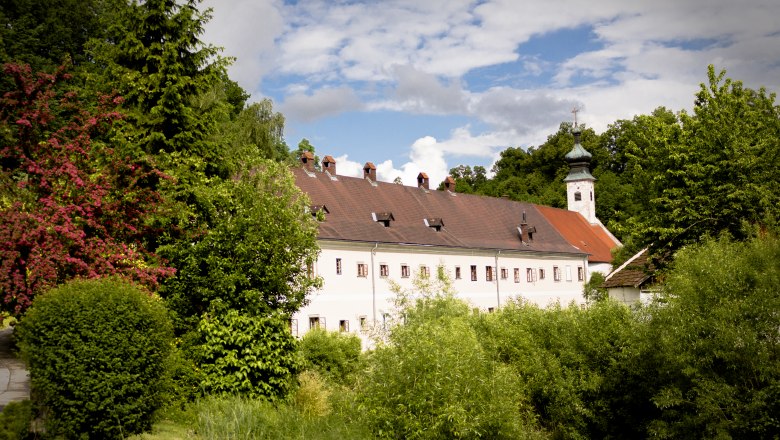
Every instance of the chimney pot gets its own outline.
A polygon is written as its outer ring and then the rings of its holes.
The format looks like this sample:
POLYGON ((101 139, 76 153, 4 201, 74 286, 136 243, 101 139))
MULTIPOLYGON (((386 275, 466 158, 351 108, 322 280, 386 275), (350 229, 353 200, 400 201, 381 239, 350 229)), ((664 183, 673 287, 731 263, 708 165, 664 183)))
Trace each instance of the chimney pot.
POLYGON ((417 175, 418 186, 425 189, 429 189, 429 179, 426 173, 422 172, 417 175))
POLYGON ((325 171, 329 172, 330 176, 335 176, 336 174, 336 162, 333 158, 332 156, 328 155, 326 156, 325 156, 322 162, 322 170, 325 171))
POLYGON ((306 151, 301 154, 301 158, 300 158, 303 168, 310 172, 314 172, 314 155, 312 152, 306 151))
POLYGON ((374 164, 370 162, 366 162, 366 163, 363 168, 364 172, 364 178, 366 178, 373 182, 376 182, 376 168, 374 164))
POLYGON ((455 191, 456 183, 455 179, 451 176, 447 176, 444 181, 444 185, 445 189, 453 192, 455 191))

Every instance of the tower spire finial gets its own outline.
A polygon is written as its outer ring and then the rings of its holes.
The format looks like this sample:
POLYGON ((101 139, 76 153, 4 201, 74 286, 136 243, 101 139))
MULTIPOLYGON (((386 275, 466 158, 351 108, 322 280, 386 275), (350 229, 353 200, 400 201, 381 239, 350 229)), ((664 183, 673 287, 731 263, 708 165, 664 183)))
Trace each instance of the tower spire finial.
POLYGON ((578 127, 577 117, 577 113, 581 110, 576 106, 572 109, 571 113, 572 112, 574 116, 574 126, 575 128, 578 127))

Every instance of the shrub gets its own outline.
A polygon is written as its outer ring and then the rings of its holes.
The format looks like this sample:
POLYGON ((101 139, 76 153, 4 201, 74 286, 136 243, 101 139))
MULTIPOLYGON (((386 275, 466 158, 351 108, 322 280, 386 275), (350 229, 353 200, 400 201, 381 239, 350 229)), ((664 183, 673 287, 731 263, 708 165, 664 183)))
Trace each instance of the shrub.
POLYGON ((74 281, 56 288, 37 298, 19 326, 22 355, 28 361, 33 395, 44 411, 47 432, 69 438, 120 438, 150 429, 153 413, 165 400, 165 367, 171 344, 172 328, 166 310, 160 301, 126 282, 114 279, 74 281))
POLYGON ((299 412, 305 416, 322 416, 327 415, 330 411, 328 400, 330 396, 330 391, 321 378, 315 371, 303 371, 298 378, 298 386, 292 395, 292 404, 299 412))
POLYGON ((413 314, 414 318, 392 330, 388 344, 377 349, 369 358, 369 365, 358 392, 360 411, 376 436, 382 438, 497 438, 536 438, 540 436, 530 407, 527 403, 520 382, 510 369, 490 360, 485 354, 466 316, 448 316, 440 311, 461 310, 456 299, 439 298, 435 301, 418 301, 413 314), (437 308, 439 312, 422 313, 425 307, 437 308))
POLYGON ((300 363, 297 353, 297 344, 290 332, 288 322, 280 317, 258 317, 242 315, 236 310, 230 310, 217 317, 203 316, 197 328, 198 343, 194 348, 194 354, 203 374, 202 386, 205 392, 220 394, 243 394, 250 397, 264 397, 273 398, 285 396, 289 392, 294 374, 298 371, 300 363))
POLYGON ((361 352, 361 343, 360 338, 353 334, 347 334, 336 332, 329 332, 323 329, 315 329, 306 333, 300 344, 300 349, 304 359, 304 368, 314 370, 333 381, 343 383, 348 381, 349 376, 359 367, 361 352))
POLYGON ((18 402, 11 402, 6 405, 0 413, 0 440, 20 440, 32 437, 29 430, 33 417, 32 402, 28 400, 18 402))

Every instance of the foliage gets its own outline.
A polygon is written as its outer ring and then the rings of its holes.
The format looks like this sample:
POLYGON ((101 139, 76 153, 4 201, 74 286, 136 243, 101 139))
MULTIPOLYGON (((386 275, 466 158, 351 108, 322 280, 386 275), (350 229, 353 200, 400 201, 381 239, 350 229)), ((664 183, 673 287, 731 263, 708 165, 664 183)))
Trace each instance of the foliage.
POLYGON ((141 245, 148 230, 146 220, 162 199, 152 187, 163 177, 156 169, 122 156, 123 147, 120 138, 106 143, 102 135, 122 116, 114 110, 120 99, 102 98, 97 109, 88 109, 73 92, 64 93, 57 85, 69 77, 61 67, 53 74, 33 74, 28 66, 6 65, 3 72, 15 81, 16 89, 1 97, 0 128, 3 144, 0 150, 0 264, 3 308, 10 313, 22 314, 37 293, 74 277, 96 277, 104 275, 120 275, 154 287, 161 278, 171 274, 173 270, 159 265, 155 256, 141 245))
POLYGON ((350 377, 361 365, 361 339, 354 334, 346 334, 338 332, 332 332, 322 329, 313 329, 306 333, 300 342, 300 349, 304 363, 303 368, 315 371, 329 379, 338 382, 348 381, 350 377))
POLYGON ((328 401, 331 396, 331 392, 326 383, 316 371, 311 370, 307 370, 298 375, 298 385, 292 394, 290 400, 292 405, 305 416, 326 416, 330 411, 330 406, 328 401))
POLYGON ((398 303, 401 307, 399 315, 405 324, 392 327, 387 342, 374 351, 368 359, 368 366, 359 383, 357 400, 359 412, 378 438, 538 438, 539 434, 519 381, 509 368, 491 361, 481 346, 476 333, 469 323, 469 306, 453 297, 446 276, 442 271, 437 281, 426 283, 425 279, 417 278, 421 292, 413 297, 406 292, 401 292, 398 303))
POLYGON ((175 166, 180 159, 201 157, 206 164, 219 162, 219 151, 209 147, 204 139, 209 129, 210 119, 199 117, 190 100, 208 90, 219 78, 225 62, 217 58, 217 48, 202 43, 198 38, 202 33, 204 25, 210 17, 208 11, 199 13, 196 0, 187 0, 181 5, 175 0, 147 0, 143 2, 135 2, 114 22, 109 32, 112 38, 104 41, 92 41, 91 54, 107 66, 107 72, 115 81, 127 102, 137 141, 150 154, 157 155, 166 170, 175 166), (177 156, 183 152, 185 157, 177 156))
POLYGON ((541 425, 560 438, 633 438, 642 437, 643 417, 652 413, 648 392, 637 386, 645 380, 643 373, 645 358, 640 342, 641 326, 626 307, 611 301, 602 301, 585 311, 573 306, 567 308, 551 307, 544 310, 525 303, 509 303, 493 314, 478 316, 474 323, 480 342, 491 359, 507 366, 519 377, 541 425))
POLYGON ((654 333, 660 342, 660 349, 665 358, 661 372, 664 386, 654 397, 653 401, 661 410, 661 415, 652 426, 653 435, 660 438, 775 438, 780 436, 780 405, 780 347, 777 312, 780 308, 780 295, 777 288, 780 282, 780 240, 774 237, 764 237, 741 243, 724 238, 706 241, 703 245, 684 249, 676 257, 663 294, 663 304, 654 313, 654 333))
POLYGON ((31 400, 25 400, 18 402, 9 402, 0 412, 0 440, 22 440, 32 437, 29 433, 30 425, 33 420, 33 409, 31 400))
POLYGON ((702 84, 696 98, 693 114, 681 112, 676 120, 669 121, 669 117, 647 119, 645 132, 648 140, 644 149, 638 146, 631 151, 635 163, 633 173, 646 203, 645 212, 630 219, 623 227, 632 232, 640 246, 651 245, 651 255, 666 257, 688 244, 695 243, 705 236, 715 236, 724 231, 739 239, 750 238, 760 229, 774 226, 780 200, 778 169, 780 165, 780 108, 774 102, 775 96, 763 89, 755 90, 744 87, 741 82, 725 78, 723 70, 717 75, 711 65, 708 70, 708 84, 702 84))
POLYGON ((160 293, 182 321, 178 324, 182 330, 191 329, 202 313, 211 309, 218 311, 233 309, 247 315, 266 316, 278 312, 292 314, 305 304, 308 291, 319 286, 320 280, 309 276, 306 268, 314 263, 318 250, 316 243, 316 221, 305 211, 309 204, 302 192, 295 186, 293 176, 282 164, 263 160, 262 167, 209 188, 203 187, 198 189, 203 206, 198 209, 203 213, 202 222, 209 227, 200 235, 188 241, 181 240, 160 250, 160 254, 169 259, 178 270, 177 276, 170 279, 161 287, 160 293))
POLYGON ((0 63, 12 62, 31 64, 35 70, 48 70, 60 65, 68 58, 75 64, 80 66, 88 62, 88 57, 83 48, 89 38, 105 38, 107 25, 115 12, 126 6, 124 0, 63 0, 55 2, 47 2, 31 0, 4 1, 0 13, 0 63))
POLYGON ((584 284, 583 289, 583 295, 587 302, 590 303, 602 301, 608 298, 608 290, 600 286, 605 282, 605 275, 595 271, 590 273, 590 278, 587 283, 584 284))
POLYGON ((28 364, 34 396, 44 409, 47 432, 69 438, 120 438, 150 429, 153 412, 166 400, 165 367, 171 344, 172 330, 166 310, 160 301, 126 282, 112 279, 73 281, 51 290, 37 298, 19 326, 21 352, 28 364))
POLYGON ((195 359, 203 373, 202 389, 209 394, 241 394, 251 397, 277 398, 286 395, 290 389, 294 374, 299 370, 300 362, 297 353, 297 344, 290 332, 288 321, 278 316, 268 317, 260 317, 241 314, 233 309, 213 316, 205 315, 197 328, 198 342, 193 348, 195 359))

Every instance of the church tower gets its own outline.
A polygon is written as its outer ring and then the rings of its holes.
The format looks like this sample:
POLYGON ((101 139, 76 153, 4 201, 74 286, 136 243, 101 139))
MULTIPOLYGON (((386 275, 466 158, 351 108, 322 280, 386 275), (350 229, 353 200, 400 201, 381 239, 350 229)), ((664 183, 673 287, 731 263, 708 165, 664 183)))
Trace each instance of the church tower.
POLYGON ((568 176, 564 180, 567 185, 567 202, 568 210, 579 212, 589 223, 594 224, 598 223, 595 210, 594 185, 595 179, 590 173, 589 168, 592 155, 580 145, 580 139, 581 131, 575 121, 575 126, 572 131, 574 136, 574 146, 572 150, 566 154, 565 159, 569 163, 570 169, 568 176))

